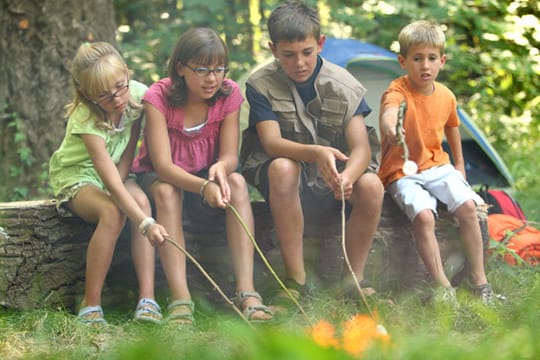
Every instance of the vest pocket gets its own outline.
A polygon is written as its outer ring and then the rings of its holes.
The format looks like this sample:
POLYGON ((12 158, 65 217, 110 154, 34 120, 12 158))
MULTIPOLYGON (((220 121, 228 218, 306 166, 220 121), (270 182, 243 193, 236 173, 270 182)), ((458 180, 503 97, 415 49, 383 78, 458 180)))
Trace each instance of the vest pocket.
POLYGON ((326 98, 322 100, 320 118, 318 124, 318 135, 332 144, 336 141, 338 136, 345 130, 342 128, 345 115, 347 111, 347 102, 339 99, 326 98))
POLYGON ((297 112, 295 104, 290 98, 280 98, 278 94, 270 93, 271 98, 272 111, 278 116, 282 137, 294 141, 305 143, 311 143, 312 141, 307 130, 304 130, 297 112))

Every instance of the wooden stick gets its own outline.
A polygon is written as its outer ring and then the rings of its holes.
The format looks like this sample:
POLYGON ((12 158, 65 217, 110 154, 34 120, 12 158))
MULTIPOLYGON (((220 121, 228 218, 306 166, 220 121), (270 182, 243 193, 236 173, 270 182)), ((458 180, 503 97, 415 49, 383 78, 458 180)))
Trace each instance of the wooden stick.
POLYGON ((189 253, 189 252, 175 241, 168 237, 165 237, 165 241, 169 243, 175 247, 183 253, 192 261, 201 272, 214 287, 223 298, 234 310, 250 327, 254 328, 253 326, 240 310, 234 303, 234 302, 229 299, 218 285, 204 269, 200 263, 193 257, 189 253))
POLYGON ((284 284, 276 273, 258 245, 254 237, 251 233, 245 222, 240 215, 236 209, 231 203, 227 203, 227 207, 232 211, 242 226, 248 237, 249 237, 258 253, 261 257, 266 266, 271 273, 288 296, 298 308, 304 316, 310 325, 313 325, 307 314, 296 298, 291 294, 289 290, 284 284))

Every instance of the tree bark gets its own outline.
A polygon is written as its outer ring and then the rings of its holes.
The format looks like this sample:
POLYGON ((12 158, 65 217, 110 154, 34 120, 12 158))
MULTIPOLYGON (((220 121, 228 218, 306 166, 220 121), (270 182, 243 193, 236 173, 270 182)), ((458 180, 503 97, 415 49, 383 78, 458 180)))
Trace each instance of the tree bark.
POLYGON ((0 199, 23 199, 35 198, 36 194, 26 192, 36 188, 35 181, 42 181, 42 193, 46 185, 46 174, 48 159, 61 141, 65 126, 64 115, 64 107, 70 100, 69 63, 79 45, 86 41, 104 40, 115 44, 115 28, 113 0, 103 0, 74 2, 65 0, 0 0, 0 73, 0 161, 2 165, 0 169, 0 199))
MULTIPOLYGON (((14 309, 30 309, 45 305, 50 306, 62 306, 73 309, 83 292, 86 247, 94 228, 65 210, 57 211, 53 200, 5 203, 0 205, 0 305, 14 309)), ((395 293, 412 289, 430 279, 416 251, 408 221, 387 196, 384 203, 382 217, 367 264, 366 276, 378 291, 391 291, 395 293)), ((234 283, 232 267, 228 251, 223 222, 212 219, 203 221, 186 216, 184 223, 187 250, 198 260, 224 291, 232 296, 234 292, 234 283)), ((337 217, 326 221, 308 222, 305 229, 305 247, 306 267, 310 278, 316 287, 321 288, 335 285, 344 271, 340 219, 337 217)), ((125 306, 126 302, 134 305, 136 301, 136 282, 129 247, 129 232, 125 230, 118 243, 103 295, 103 303, 107 306, 125 306)), ((253 208, 256 226, 255 237, 259 246, 278 274, 282 279, 283 267, 279 251, 274 238, 271 216, 266 205, 261 202, 253 202, 253 208)), ((441 218, 438 222, 437 233, 443 260, 450 275, 454 275, 464 263, 457 229, 448 213, 441 209, 441 218)), ((193 294, 219 301, 219 296, 195 267, 188 262, 188 278, 193 294)), ((258 290, 265 295, 277 287, 277 283, 256 252, 255 282, 258 290)), ((157 266, 156 285, 158 294, 167 294, 167 285, 159 262, 157 266)), ((487 237, 484 212, 480 212, 483 226, 483 234, 487 237)), ((456 276, 454 280, 462 280, 456 276)))

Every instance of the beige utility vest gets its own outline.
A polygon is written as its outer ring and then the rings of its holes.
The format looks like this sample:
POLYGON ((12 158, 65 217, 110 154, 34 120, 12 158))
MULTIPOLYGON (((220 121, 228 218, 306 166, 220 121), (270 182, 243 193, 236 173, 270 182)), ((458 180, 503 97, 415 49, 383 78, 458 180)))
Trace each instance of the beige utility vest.
MULTIPOLYGON (((298 92, 294 82, 288 78, 277 60, 257 71, 249 77, 247 83, 268 100, 273 112, 277 115, 282 137, 295 142, 306 144, 315 144, 334 147, 346 154, 350 153, 345 140, 345 129, 356 111, 366 91, 359 81, 345 69, 323 59, 323 63, 315 81, 316 96, 305 106, 298 92)), ((264 151, 258 139, 255 129, 245 129, 244 134, 241 155, 242 166, 244 170, 256 167, 270 158, 264 151)), ((308 168, 310 182, 315 181, 316 164, 303 164, 308 168)))

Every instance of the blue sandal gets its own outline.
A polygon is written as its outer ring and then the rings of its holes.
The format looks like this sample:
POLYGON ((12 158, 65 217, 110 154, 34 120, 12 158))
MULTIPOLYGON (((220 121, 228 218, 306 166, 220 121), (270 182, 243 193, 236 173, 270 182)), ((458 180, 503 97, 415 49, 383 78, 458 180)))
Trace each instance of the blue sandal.
POLYGON ((92 325, 106 325, 107 323, 104 317, 103 311, 100 305, 94 306, 87 306, 80 309, 77 317, 79 321, 85 324, 92 325))
POLYGON ((159 304, 154 300, 150 298, 144 298, 140 299, 136 308, 134 316, 134 320, 149 323, 160 324, 163 318, 159 304))

